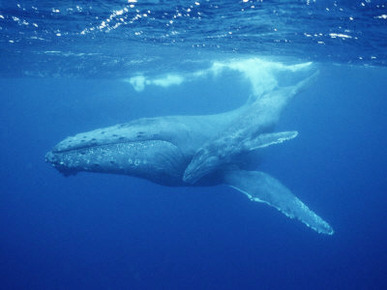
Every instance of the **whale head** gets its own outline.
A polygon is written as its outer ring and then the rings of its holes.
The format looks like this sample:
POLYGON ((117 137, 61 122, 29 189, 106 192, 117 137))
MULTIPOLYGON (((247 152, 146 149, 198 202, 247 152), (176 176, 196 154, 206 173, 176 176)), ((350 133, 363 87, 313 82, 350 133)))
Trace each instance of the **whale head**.
POLYGON ((179 148, 172 143, 164 140, 156 139, 146 139, 142 136, 131 138, 129 133, 124 128, 120 131, 107 128, 79 134, 65 139, 56 145, 51 151, 46 154, 45 159, 49 163, 61 173, 66 176, 75 174, 82 171, 91 172, 121 174, 145 178, 157 183, 168 185, 174 185, 182 182, 182 176, 185 168, 188 162, 181 152, 179 148))

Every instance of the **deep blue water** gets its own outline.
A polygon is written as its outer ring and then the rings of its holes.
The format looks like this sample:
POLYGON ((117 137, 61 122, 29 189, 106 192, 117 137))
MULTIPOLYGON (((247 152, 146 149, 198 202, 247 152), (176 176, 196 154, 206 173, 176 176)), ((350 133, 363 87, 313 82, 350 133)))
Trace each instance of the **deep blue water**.
MULTIPOLYGON (((184 0, 173 6, 164 0, 144 3, 81 1, 78 9, 74 3, 64 1, 56 6, 43 1, 21 1, 12 4, 0 3, 1 50, 0 165, 0 289, 384 289, 386 284, 387 242, 386 228, 387 96, 385 41, 386 15, 383 3, 375 1, 303 1, 291 3, 283 1, 251 2, 207 1, 199 5, 184 0), (235 71, 195 78, 197 70, 208 69, 214 61, 237 60, 258 57, 286 63, 313 62, 320 72, 316 80, 286 107, 275 131, 299 130, 297 139, 264 150, 259 169, 277 177, 302 200, 332 225, 336 233, 331 236, 321 235, 265 205, 250 202, 246 197, 226 186, 191 188, 164 187, 133 177, 87 173, 64 177, 43 160, 45 153, 66 136, 143 117, 182 114, 209 114, 230 110, 242 105, 251 92, 251 84, 235 71), (125 23, 108 31, 100 22, 126 6, 125 23), (178 12, 191 7, 202 10, 183 17, 173 30, 164 25, 178 12), (156 16, 147 21, 134 19, 130 5, 139 5, 132 9, 155 11, 156 16), (150 83, 168 75, 176 78, 165 87, 150 83), (133 79, 141 76, 146 87, 133 86, 133 79), (279 36, 267 33, 273 29, 286 29, 279 36), (344 34, 353 38, 333 36, 328 33, 344 34), (38 26, 23 24, 23 19, 38 26), (312 32, 318 36, 304 36, 312 32)), ((118 22, 115 15, 110 22, 118 22)))

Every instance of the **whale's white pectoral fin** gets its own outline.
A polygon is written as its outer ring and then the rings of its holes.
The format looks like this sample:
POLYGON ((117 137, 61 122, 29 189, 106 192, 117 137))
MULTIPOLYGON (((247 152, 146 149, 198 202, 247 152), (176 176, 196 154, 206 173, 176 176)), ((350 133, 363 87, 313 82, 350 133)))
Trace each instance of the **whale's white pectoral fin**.
POLYGON ((283 131, 285 132, 265 133, 261 134, 254 138, 248 139, 250 140, 245 140, 243 143, 244 150, 249 151, 250 151, 270 146, 275 144, 279 144, 285 141, 287 141, 297 137, 298 133, 297 131, 283 131))
POLYGON ((245 194, 253 201, 265 203, 277 209, 290 218, 296 218, 317 232, 325 234, 332 235, 334 232, 330 225, 312 211, 287 188, 274 178, 267 174, 257 171, 249 171, 238 170, 234 171, 226 172, 224 179, 225 183, 241 192, 245 194))

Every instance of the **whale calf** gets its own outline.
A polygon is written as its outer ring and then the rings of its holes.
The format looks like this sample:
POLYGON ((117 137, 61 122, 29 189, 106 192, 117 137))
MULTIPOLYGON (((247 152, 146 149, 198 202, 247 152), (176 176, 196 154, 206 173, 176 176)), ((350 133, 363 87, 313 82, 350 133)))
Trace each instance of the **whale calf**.
POLYGON ((280 86, 252 98, 243 106, 232 111, 220 114, 196 116, 169 116, 139 119, 127 123, 94 130, 66 138, 46 154, 46 160, 60 172, 67 176, 83 171, 129 175, 146 179, 159 184, 170 186, 213 186, 225 184, 246 195, 251 201, 265 203, 275 208, 290 218, 295 218, 319 233, 331 235, 334 231, 330 225, 310 209, 286 187, 269 174, 251 169, 256 166, 253 156, 266 147, 285 142, 298 136, 298 131, 272 132, 282 110, 291 98, 313 78, 314 73, 309 76, 290 85, 280 86))

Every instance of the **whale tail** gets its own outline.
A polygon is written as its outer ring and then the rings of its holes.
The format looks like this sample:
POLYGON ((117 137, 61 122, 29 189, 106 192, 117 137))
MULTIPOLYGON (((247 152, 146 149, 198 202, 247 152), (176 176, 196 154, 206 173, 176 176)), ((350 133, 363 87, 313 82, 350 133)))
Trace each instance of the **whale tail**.
POLYGON ((312 211, 287 188, 274 178, 264 172, 254 171, 234 170, 225 173, 224 182, 233 188, 247 195, 251 201, 262 202, 267 204, 275 208, 290 218, 295 218, 314 230, 319 233, 331 235, 335 232, 330 225, 320 217, 312 211))

